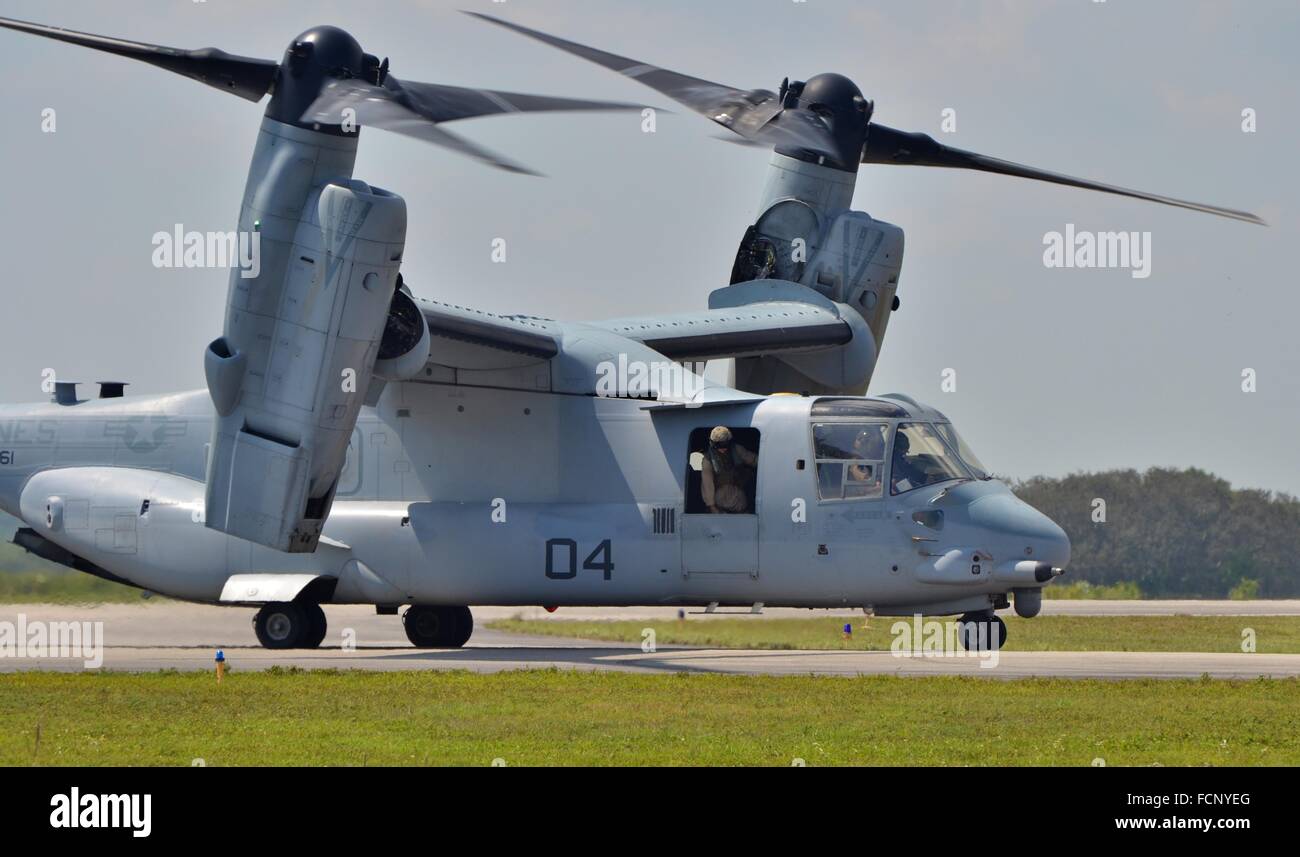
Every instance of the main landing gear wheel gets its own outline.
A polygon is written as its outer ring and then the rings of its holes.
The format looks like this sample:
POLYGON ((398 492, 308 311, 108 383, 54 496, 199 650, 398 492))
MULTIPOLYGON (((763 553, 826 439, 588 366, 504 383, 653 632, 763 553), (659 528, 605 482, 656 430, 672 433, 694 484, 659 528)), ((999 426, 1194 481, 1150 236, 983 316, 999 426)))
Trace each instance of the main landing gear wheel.
POLYGON ((325 614, 319 605, 314 603, 274 602, 263 606, 254 617, 255 632, 261 645, 269 649, 318 648, 327 634, 327 622, 325 614))
POLYGON ((273 602, 263 606, 254 617, 254 626, 257 638, 263 647, 270 649, 290 649, 296 647, 311 636, 311 621, 301 605, 289 602, 273 602))
POLYGON ((319 648, 327 633, 327 619, 321 607, 313 602, 299 605, 307 620, 307 625, 303 639, 299 641, 299 648, 319 648))
POLYGON ((992 650, 1000 650, 1005 644, 1007 637, 1007 629, 1003 619, 989 612, 964 614, 959 621, 959 638, 964 650, 982 652, 992 650))
POLYGON ((419 648, 460 648, 469 640, 473 629, 473 617, 468 607, 458 606, 442 606, 412 605, 403 615, 403 622, 406 633, 412 644, 419 648))

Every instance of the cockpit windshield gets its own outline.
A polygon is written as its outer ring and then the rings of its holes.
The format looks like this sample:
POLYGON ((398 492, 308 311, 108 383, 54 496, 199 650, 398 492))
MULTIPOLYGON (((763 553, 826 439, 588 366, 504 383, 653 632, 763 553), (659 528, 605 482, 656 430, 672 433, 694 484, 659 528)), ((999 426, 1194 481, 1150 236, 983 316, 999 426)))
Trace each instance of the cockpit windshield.
POLYGON ((990 478, 989 473, 951 423, 942 422, 934 424, 941 435, 956 452, 961 461, 976 479, 984 480, 990 478))
POLYGON ((954 448, 949 446, 931 424, 918 422, 904 422, 899 424, 895 435, 890 477, 891 494, 899 494, 924 486, 955 479, 968 479, 972 476, 963 465, 954 448))
POLYGON ((811 426, 819 501, 845 501, 884 497, 884 486, 888 482, 890 495, 899 495, 922 487, 955 480, 990 479, 990 475, 950 422, 943 419, 935 422, 917 420, 857 419, 835 419, 849 414, 835 413, 823 421, 815 421, 811 426))

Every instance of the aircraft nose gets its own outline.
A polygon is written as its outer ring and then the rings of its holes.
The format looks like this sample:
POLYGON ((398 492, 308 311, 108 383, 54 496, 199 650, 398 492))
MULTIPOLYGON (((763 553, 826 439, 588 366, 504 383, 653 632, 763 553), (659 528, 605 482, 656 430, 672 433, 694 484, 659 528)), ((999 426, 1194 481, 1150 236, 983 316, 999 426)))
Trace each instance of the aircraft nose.
POLYGON ((1064 568, 1070 560, 1070 541, 1064 530, 1047 516, 1012 495, 996 495, 979 498, 972 503, 969 510, 972 523, 994 533, 1019 557, 1045 562, 1056 568, 1064 568))

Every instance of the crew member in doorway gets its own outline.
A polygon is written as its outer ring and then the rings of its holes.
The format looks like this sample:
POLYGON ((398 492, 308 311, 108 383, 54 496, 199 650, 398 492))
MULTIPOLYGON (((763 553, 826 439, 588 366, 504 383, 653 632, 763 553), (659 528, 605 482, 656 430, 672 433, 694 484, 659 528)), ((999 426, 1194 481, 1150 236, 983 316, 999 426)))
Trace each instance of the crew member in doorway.
POLYGON ((703 501, 711 513, 740 514, 748 512, 751 507, 751 492, 756 482, 756 454, 734 442, 731 431, 726 426, 718 426, 711 431, 708 448, 704 456, 701 468, 701 492, 703 501))

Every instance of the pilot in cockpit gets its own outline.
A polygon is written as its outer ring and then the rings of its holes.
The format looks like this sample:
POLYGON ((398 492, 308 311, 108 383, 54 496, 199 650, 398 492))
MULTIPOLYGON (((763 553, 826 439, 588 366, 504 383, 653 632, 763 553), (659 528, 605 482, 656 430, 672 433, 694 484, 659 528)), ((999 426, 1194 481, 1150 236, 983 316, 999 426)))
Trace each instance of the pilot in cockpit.
POLYGON ((852 457, 859 462, 848 465, 848 478, 850 483, 857 483, 861 486, 879 486, 880 478, 876 463, 884 459, 884 436, 882 431, 871 429, 860 430, 854 439, 852 457))
POLYGON ((910 447, 910 441, 902 426, 895 434, 894 448, 890 478, 891 492, 896 494, 925 484, 927 480, 924 470, 917 465, 909 455, 910 447))
POLYGON ((708 446, 701 464, 701 493, 704 503, 710 512, 716 514, 743 514, 749 511, 751 504, 750 492, 755 483, 757 454, 734 442, 731 431, 726 426, 717 426, 710 433, 708 446))

